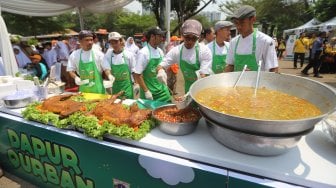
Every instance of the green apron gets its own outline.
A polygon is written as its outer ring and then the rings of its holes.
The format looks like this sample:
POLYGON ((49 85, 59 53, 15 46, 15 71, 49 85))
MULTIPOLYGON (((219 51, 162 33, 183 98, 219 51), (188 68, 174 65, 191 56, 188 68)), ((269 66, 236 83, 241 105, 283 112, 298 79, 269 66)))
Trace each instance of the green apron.
POLYGON ((239 36, 237 43, 235 47, 234 56, 234 71, 242 71, 245 64, 248 66, 246 67, 252 71, 257 71, 258 67, 258 66, 255 53, 256 49, 256 30, 254 30, 253 34, 253 38, 252 53, 250 54, 243 54, 241 55, 236 53, 237 47, 241 36, 239 36))
MULTIPOLYGON (((171 101, 171 97, 168 89, 166 85, 160 82, 157 78, 157 67, 162 60, 162 57, 158 58, 152 58, 151 54, 151 50, 147 44, 147 47, 149 51, 149 60, 148 64, 146 68, 143 72, 143 78, 146 85, 153 96, 153 100, 156 100, 164 102, 169 102, 171 101)), ((140 88, 140 98, 146 99, 145 98, 144 91, 140 88)))
POLYGON ((123 62, 122 64, 114 65, 112 62, 112 55, 111 58, 111 66, 112 74, 115 78, 115 80, 112 89, 113 94, 115 94, 121 91, 124 91, 124 95, 123 93, 122 97, 124 96, 128 99, 133 99, 133 88, 131 78, 131 72, 130 72, 128 64, 126 62, 126 57, 123 50, 122 54, 123 58, 123 62))
POLYGON ((81 92, 90 93, 94 93, 105 94, 105 88, 103 87, 103 83, 102 76, 99 72, 96 66, 96 63, 95 63, 93 51, 92 52, 92 61, 87 62, 85 63, 83 62, 81 57, 82 53, 82 51, 81 49, 80 55, 79 68, 80 76, 81 80, 85 80, 88 79, 89 81, 89 83, 88 84, 84 84, 79 86, 79 91, 81 92))
POLYGON ((197 76, 195 72, 196 71, 200 69, 199 56, 199 49, 198 42, 195 47, 196 55, 196 62, 195 64, 191 64, 186 61, 182 59, 182 52, 183 46, 181 47, 180 54, 180 66, 185 82, 185 92, 186 94, 189 90, 191 85, 197 80, 197 76))
MULTIPOLYGON (((224 72, 224 69, 226 65, 226 56, 227 56, 226 54, 222 55, 216 55, 216 44, 215 46, 216 41, 214 41, 213 44, 213 56, 212 69, 215 74, 222 73, 224 72)), ((228 49, 225 44, 224 42, 224 48, 228 49)))

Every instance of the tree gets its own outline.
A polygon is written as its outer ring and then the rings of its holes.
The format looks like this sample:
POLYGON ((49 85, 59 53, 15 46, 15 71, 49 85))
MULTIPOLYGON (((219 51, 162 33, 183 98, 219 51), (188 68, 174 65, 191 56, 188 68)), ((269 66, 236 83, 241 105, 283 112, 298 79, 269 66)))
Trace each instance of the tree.
POLYGON ((124 35, 129 36, 133 36, 135 32, 136 33, 142 33, 155 25, 155 20, 153 15, 141 15, 143 16, 133 13, 128 13, 126 14, 118 17, 118 18, 115 23, 115 29, 124 35))
MULTIPOLYGON (((283 31, 285 29, 292 28, 302 24, 308 21, 314 17, 310 9, 311 4, 309 4, 307 0, 290 1, 268 0, 243 0, 235 1, 231 0, 224 3, 220 5, 220 10, 229 16, 233 14, 234 11, 242 5, 250 5, 256 8, 257 16, 257 21, 265 28, 264 32, 272 35, 276 27, 279 31, 283 31), (269 33, 266 29, 270 28, 269 33)), ((278 33, 278 38, 280 35, 278 33)))
POLYGON ((41 34, 46 34, 51 33, 57 31, 62 31, 65 29, 63 25, 63 23, 58 22, 56 18, 54 17, 35 17, 19 15, 5 12, 3 12, 2 15, 4 19, 8 29, 9 34, 10 33, 17 34, 25 36, 35 36, 41 34))
MULTIPOLYGON (((211 3, 215 3, 215 0, 209 0, 206 2, 204 4, 200 9, 196 9, 198 8, 200 4, 200 0, 183 0, 185 1, 177 0, 172 0, 171 3, 171 10, 176 12, 178 17, 178 23, 174 29, 172 29, 172 34, 174 34, 180 27, 184 21, 185 20, 194 16, 204 9, 207 6, 211 3)), ((157 23, 159 27, 164 29, 165 28, 164 23, 164 11, 165 1, 159 0, 139 0, 139 2, 141 2, 144 7, 149 9, 154 13, 157 23)))
POLYGON ((317 19, 323 22, 328 20, 336 16, 336 0, 319 0, 311 7, 312 12, 314 12, 317 19))

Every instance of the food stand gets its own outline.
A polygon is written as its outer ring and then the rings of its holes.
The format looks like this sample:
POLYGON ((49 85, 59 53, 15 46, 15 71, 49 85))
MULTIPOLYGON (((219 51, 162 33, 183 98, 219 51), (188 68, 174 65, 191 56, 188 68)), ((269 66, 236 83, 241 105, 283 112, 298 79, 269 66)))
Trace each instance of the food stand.
POLYGON ((0 113, 1 146, 0 150, 3 169, 32 183, 42 187, 173 187, 203 187, 207 186, 214 187, 294 187, 298 186, 315 187, 336 187, 336 181, 335 174, 336 170, 336 151, 333 143, 327 139, 322 131, 322 127, 318 124, 313 132, 303 137, 295 148, 282 155, 271 157, 261 157, 243 154, 229 149, 217 142, 209 133, 203 119, 201 119, 195 132, 185 136, 170 136, 161 132, 156 128, 139 141, 124 139, 112 136, 106 137, 102 140, 93 139, 73 130, 59 129, 54 127, 23 119, 20 114, 22 109, 11 110, 3 107, 0 113))

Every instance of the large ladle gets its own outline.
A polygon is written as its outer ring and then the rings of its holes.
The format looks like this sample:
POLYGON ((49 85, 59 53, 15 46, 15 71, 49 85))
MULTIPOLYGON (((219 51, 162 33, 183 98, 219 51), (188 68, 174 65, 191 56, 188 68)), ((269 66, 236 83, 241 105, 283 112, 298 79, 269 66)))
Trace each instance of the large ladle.
POLYGON ((257 94, 257 90, 259 86, 260 74, 261 67, 262 61, 260 60, 259 59, 257 72, 257 76, 254 92, 254 96, 255 98, 257 94))
POLYGON ((246 70, 247 66, 246 64, 245 64, 242 71, 241 72, 233 87, 234 88, 236 88, 237 85, 240 80, 241 80, 242 76, 246 70))

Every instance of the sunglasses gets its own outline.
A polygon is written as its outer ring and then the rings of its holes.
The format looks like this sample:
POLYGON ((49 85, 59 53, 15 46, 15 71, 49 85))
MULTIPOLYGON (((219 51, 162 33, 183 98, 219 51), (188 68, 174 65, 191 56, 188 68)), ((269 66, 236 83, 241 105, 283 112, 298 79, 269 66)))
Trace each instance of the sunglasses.
POLYGON ((196 42, 198 39, 198 37, 194 36, 185 36, 183 37, 185 41, 189 41, 196 42))

